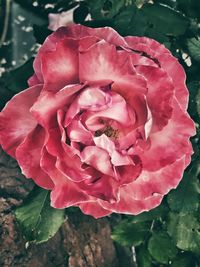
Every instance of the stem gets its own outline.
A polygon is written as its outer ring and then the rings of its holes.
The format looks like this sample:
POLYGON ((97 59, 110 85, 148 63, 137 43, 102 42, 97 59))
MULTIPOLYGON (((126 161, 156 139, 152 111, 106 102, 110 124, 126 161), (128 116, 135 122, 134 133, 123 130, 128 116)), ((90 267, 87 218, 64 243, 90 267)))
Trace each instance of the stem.
POLYGON ((10 8, 11 0, 6 0, 5 14, 4 25, 2 33, 0 40, 0 47, 2 46, 6 38, 8 29, 9 20, 10 8))

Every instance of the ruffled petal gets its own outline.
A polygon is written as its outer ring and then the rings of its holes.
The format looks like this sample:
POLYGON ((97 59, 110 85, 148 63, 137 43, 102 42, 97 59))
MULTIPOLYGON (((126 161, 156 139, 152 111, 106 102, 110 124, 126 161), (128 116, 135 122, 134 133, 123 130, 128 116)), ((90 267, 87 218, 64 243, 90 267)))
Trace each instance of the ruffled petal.
POLYGON ((172 112, 172 105, 171 107, 172 98, 174 95, 174 86, 173 86, 171 78, 167 75, 165 71, 159 68, 143 66, 139 66, 136 68, 138 72, 146 78, 148 87, 147 100, 148 106, 152 114, 153 118, 153 124, 154 130, 159 129, 159 130, 163 128, 167 123, 171 116, 172 112))
POLYGON ((66 113, 66 117, 65 119, 64 126, 67 127, 68 125, 76 115, 82 111, 88 110, 93 111, 98 111, 104 109, 106 109, 110 104, 111 106, 112 99, 110 94, 105 92, 98 87, 92 86, 94 87, 89 87, 83 90, 76 98, 72 103, 66 113))
POLYGON ((55 93, 47 91, 43 91, 35 102, 31 109, 31 113, 32 113, 38 122, 46 128, 49 128, 54 126, 56 118, 56 111, 60 109, 69 106, 69 105, 75 96, 75 95, 82 87, 82 85, 70 85, 66 86, 61 90, 55 94, 55 93))
POLYGON ((97 112, 87 111, 84 116, 84 121, 88 129, 92 131, 95 131, 105 126, 103 120, 101 123, 100 121, 105 119, 105 121, 108 120, 113 120, 127 127, 135 123, 131 120, 131 119, 128 108, 127 107, 126 101, 118 94, 113 94, 112 98, 112 102, 110 106, 104 110, 96 111, 97 112))
POLYGON ((98 147, 94 146, 86 146, 81 153, 81 160, 85 163, 92 166, 93 167, 102 173, 107 175, 112 176, 113 174, 112 166, 110 161, 110 157, 108 153, 104 150, 98 147))
POLYGON ((30 112, 30 109, 36 100, 39 95, 43 85, 37 85, 25 90, 20 93, 16 95, 9 101, 0 114, 0 142, 3 148, 7 153, 13 157, 15 157, 15 152, 17 147, 36 126, 38 122, 34 118, 30 112))
POLYGON ((155 63, 166 71, 169 76, 170 78, 171 76, 175 89, 176 87, 175 94, 175 95, 179 103, 183 110, 186 110, 188 105, 188 100, 189 94, 187 88, 185 84, 186 76, 183 68, 176 58, 172 56, 171 52, 161 44, 154 40, 146 37, 132 37, 128 36, 130 37, 125 37, 126 42, 128 43, 129 47, 142 53, 145 53, 147 57, 153 59, 155 63))
POLYGON ((185 155, 184 157, 170 165, 165 166, 165 167, 154 172, 151 172, 143 170, 141 174, 136 181, 129 185, 132 191, 132 195, 135 199, 140 200, 147 198, 154 194, 154 193, 158 193, 163 195, 167 194, 170 190, 176 188, 182 178, 185 167, 185 155))
POLYGON ((109 210, 113 212, 127 214, 136 215, 145 211, 148 211, 156 207, 161 203, 163 196, 155 193, 154 195, 142 200, 138 200, 134 199, 132 190, 128 183, 128 185, 120 188, 120 197, 119 195, 120 200, 116 203, 110 203, 106 201, 99 200, 100 205, 105 209, 109 210))
POLYGON ((190 137, 195 134, 195 130, 194 123, 187 114, 183 112, 181 108, 175 98, 173 101, 173 111, 172 116, 168 123, 161 131, 151 134, 150 139, 151 144, 149 150, 146 150, 143 154, 139 154, 142 160, 144 170, 155 171, 160 169, 167 165, 171 164, 186 155, 192 155, 192 146, 189 140, 190 137))
POLYGON ((62 110, 58 110, 57 115, 57 124, 56 126, 48 130, 49 136, 49 137, 46 144, 46 148, 48 152, 49 153, 56 158, 56 165, 55 167, 65 176, 70 180, 75 182, 79 182, 85 179, 90 179, 92 174, 90 169, 88 173, 88 171, 82 168, 82 163, 79 156, 76 155, 78 154, 74 151, 75 149, 67 144, 66 143, 66 134, 64 129, 62 125, 63 123, 65 112, 62 110))
MULTIPOLYGON (((42 83, 44 82, 43 76, 42 73, 41 58, 43 54, 44 53, 50 51, 55 51, 57 43, 62 40, 67 38, 67 28, 65 27, 61 27, 55 32, 48 36, 43 44, 40 48, 35 59, 33 63, 34 70, 38 80, 42 83)), ((29 82, 29 86, 31 86, 32 78, 30 78, 28 82, 29 82)))
POLYGON ((56 158, 52 156, 44 149, 43 155, 41 161, 41 165, 43 169, 51 178, 55 185, 54 188, 51 193, 51 203, 52 207, 57 208, 65 208, 67 207, 76 205, 83 202, 88 201, 91 199, 89 195, 84 193, 77 185, 77 184, 72 182, 65 176, 56 168, 56 158))
POLYGON ((78 41, 70 39, 65 39, 57 43, 56 51, 52 51, 44 52, 41 56, 41 68, 44 81, 44 90, 52 91, 56 92, 60 89, 66 85, 76 83, 79 81, 78 74, 78 41))
POLYGON ((91 47, 85 52, 80 53, 79 62, 79 71, 80 81, 84 82, 87 81, 91 82, 95 82, 103 80, 112 80, 116 87, 121 87, 125 90, 130 87, 134 88, 135 91, 142 93, 146 92, 146 83, 143 77, 136 74, 133 66, 130 59, 128 52, 124 51, 117 51, 115 46, 107 43, 102 40, 96 44, 91 47))
POLYGON ((99 176, 93 177, 93 179, 91 180, 85 180, 79 184, 80 188, 86 192, 86 194, 91 195, 89 196, 97 198, 103 200, 104 200, 110 203, 114 203, 118 201, 119 199, 119 183, 113 177, 99 173, 99 176))
POLYGON ((51 189, 55 186, 54 185, 52 181, 48 175, 41 169, 40 164, 40 159, 42 155, 43 146, 44 146, 46 138, 46 134, 44 129, 40 126, 38 125, 25 139, 23 143, 19 145, 16 151, 16 158, 22 171, 22 172, 26 177, 31 178, 35 181, 35 183, 42 187, 46 189, 51 189))
POLYGON ((92 133, 86 129, 83 125, 80 120, 75 120, 75 118, 67 128, 67 132, 68 136, 69 137, 71 141, 77 142, 81 142, 83 144, 88 145, 92 145, 92 133))
POLYGON ((112 211, 104 209, 97 201, 93 202, 88 202, 79 204, 79 207, 84 214, 90 215, 97 219, 108 215, 112 213, 112 211))
POLYGON ((127 46, 127 45, 123 37, 118 34, 115 30, 109 27, 97 28, 90 28, 82 25, 78 25, 72 24, 74 25, 70 25, 66 28, 67 30, 67 35, 70 37, 79 39, 80 37, 81 39, 87 36, 90 36, 105 40, 107 42, 113 44, 117 46, 121 46, 123 47, 127 46))

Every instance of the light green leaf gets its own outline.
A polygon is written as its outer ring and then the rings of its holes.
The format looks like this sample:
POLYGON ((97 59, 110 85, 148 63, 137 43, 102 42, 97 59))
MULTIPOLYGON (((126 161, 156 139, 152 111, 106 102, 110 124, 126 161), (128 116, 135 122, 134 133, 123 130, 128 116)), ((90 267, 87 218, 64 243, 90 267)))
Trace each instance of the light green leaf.
POLYGON ((197 218, 190 214, 181 214, 183 213, 178 214, 174 213, 170 213, 169 215, 168 228, 168 232, 175 242, 178 248, 182 250, 189 251, 200 254, 200 223, 197 219, 197 218))
POLYGON ((154 233, 150 239, 149 238, 148 247, 149 252, 153 258, 159 262, 159 263, 168 264, 170 260, 174 258, 178 252, 178 251, 171 238, 169 237, 167 233, 163 232, 158 232, 160 233, 154 233))
POLYGON ((64 221, 64 210, 55 209, 50 206, 49 191, 36 187, 27 198, 23 205, 17 208, 15 211, 16 218, 18 222, 27 241, 32 241, 37 243, 41 243, 46 241, 54 235, 58 230, 64 221))

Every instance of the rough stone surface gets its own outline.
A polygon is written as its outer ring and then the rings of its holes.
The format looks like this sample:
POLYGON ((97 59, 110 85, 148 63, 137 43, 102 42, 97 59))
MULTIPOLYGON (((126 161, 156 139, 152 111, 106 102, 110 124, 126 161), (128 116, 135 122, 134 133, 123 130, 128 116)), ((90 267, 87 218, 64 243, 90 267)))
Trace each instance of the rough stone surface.
POLYGON ((109 234, 111 233, 109 221, 105 218, 96 220, 89 216, 86 216, 80 213, 69 213, 68 218, 56 235, 47 242, 39 245, 33 244, 28 244, 24 238, 15 220, 14 211, 15 207, 21 204, 24 199, 33 187, 33 183, 22 175, 20 170, 16 162, 8 156, 0 149, 0 267, 75 267, 128 267, 133 265, 125 253, 120 252, 120 258, 109 234), (123 262, 126 262, 125 266, 123 262))

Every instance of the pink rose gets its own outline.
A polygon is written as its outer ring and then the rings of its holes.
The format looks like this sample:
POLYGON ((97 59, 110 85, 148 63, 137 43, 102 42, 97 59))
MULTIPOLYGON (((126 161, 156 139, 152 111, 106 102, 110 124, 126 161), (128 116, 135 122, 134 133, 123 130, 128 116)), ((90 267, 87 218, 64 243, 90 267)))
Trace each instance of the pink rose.
POLYGON ((137 214, 151 209, 159 205, 164 195, 177 186, 181 179, 185 168, 190 162, 193 151, 189 138, 195 134, 194 123, 186 112, 188 101, 188 91, 185 85, 185 74, 183 68, 165 47, 152 39, 141 37, 122 37, 112 29, 107 27, 94 29, 78 25, 73 25, 68 27, 62 27, 48 37, 40 49, 34 63, 35 74, 29 79, 29 88, 13 97, 0 114, 0 138, 3 149, 18 161, 22 171, 25 176, 34 180, 36 184, 51 191, 51 205, 56 208, 63 208, 71 206, 78 206, 85 213, 98 218, 114 212, 129 214, 137 214))

